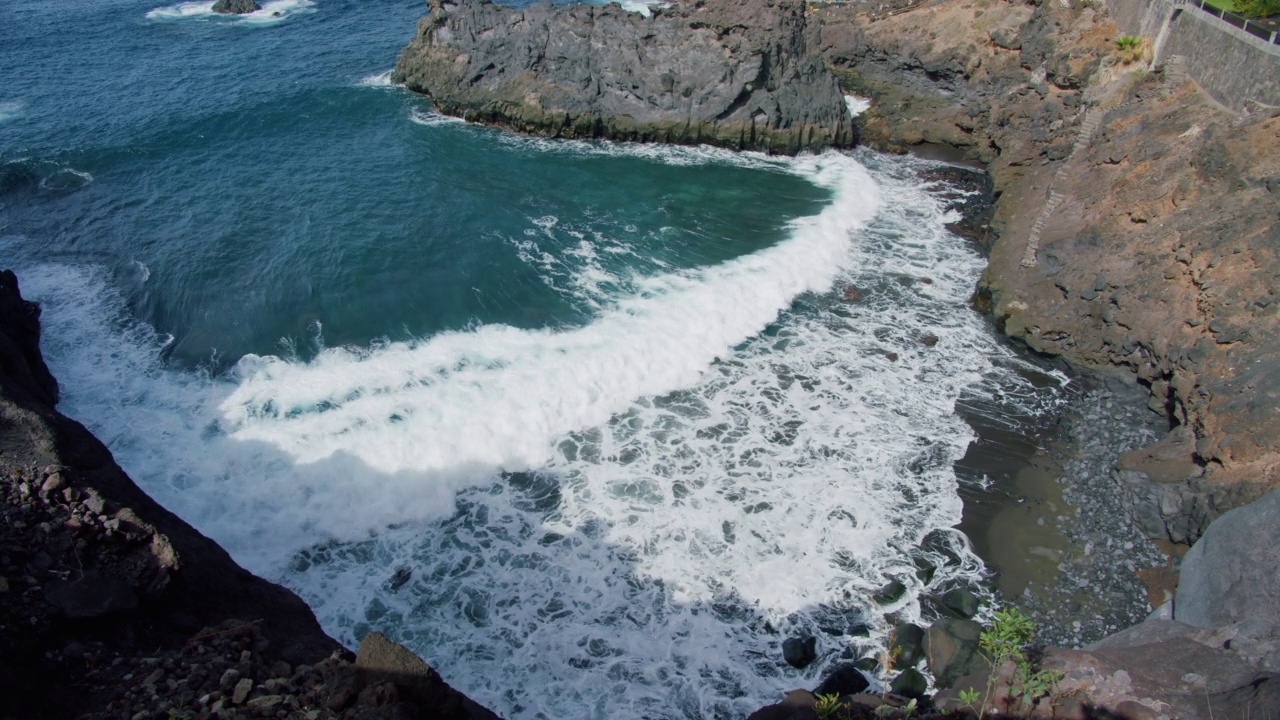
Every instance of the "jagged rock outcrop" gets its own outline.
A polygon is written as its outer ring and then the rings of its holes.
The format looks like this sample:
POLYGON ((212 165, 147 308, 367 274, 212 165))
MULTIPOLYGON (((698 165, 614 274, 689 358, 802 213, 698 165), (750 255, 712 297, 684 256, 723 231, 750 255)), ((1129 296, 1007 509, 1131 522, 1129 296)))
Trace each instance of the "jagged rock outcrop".
POLYGON ((53 408, 58 388, 39 351, 39 308, 22 298, 13 272, 0 271, 0 699, 0 720, 25 718, 210 717, 273 717, 282 708, 315 718, 441 717, 487 719, 493 716, 417 666, 395 673, 379 665, 358 673, 349 653, 323 632, 310 609, 296 595, 241 568, 218 545, 149 498, 114 461, 109 450, 85 428, 53 408))
POLYGON ((430 0, 431 13, 419 22, 417 35, 400 56, 392 79, 430 98, 442 113, 538 135, 687 144, 705 143, 729 148, 793 154, 801 150, 853 146, 857 135, 837 83, 817 53, 817 30, 807 22, 805 4, 797 0, 703 0, 654 10, 650 18, 626 11, 617 5, 556 7, 542 3, 519 9, 480 0, 430 0))
POLYGON ((246 14, 258 11, 262 7, 254 0, 218 0, 212 7, 212 12, 223 14, 246 14))

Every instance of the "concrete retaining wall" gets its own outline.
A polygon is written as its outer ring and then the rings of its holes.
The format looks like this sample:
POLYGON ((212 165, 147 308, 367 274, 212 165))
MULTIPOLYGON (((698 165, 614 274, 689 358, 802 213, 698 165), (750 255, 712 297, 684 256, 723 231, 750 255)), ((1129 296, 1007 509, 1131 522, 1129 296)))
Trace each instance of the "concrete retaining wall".
POLYGON ((1184 57, 1188 74, 1206 91, 1224 105, 1240 112, 1257 109, 1255 103, 1280 108, 1280 46, 1272 44, 1205 12, 1194 5, 1166 0, 1108 0, 1108 7, 1117 26, 1123 33, 1146 36, 1155 41, 1156 61, 1161 62, 1176 55, 1184 57))

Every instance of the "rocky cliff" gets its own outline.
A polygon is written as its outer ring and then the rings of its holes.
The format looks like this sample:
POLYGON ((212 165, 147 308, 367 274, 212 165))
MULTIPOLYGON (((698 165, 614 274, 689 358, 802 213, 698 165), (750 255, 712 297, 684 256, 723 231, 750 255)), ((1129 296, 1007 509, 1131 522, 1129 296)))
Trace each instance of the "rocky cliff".
POLYGON ((145 495, 114 461, 108 449, 81 425, 54 409, 58 387, 39 353, 39 307, 22 299, 15 275, 6 269, 0 277, 0 719, 59 718, 275 717, 278 711, 311 718, 432 716, 463 719, 494 717, 452 689, 409 652, 378 637, 369 639, 356 660, 323 632, 309 608, 294 593, 243 570, 220 547, 145 495))
POLYGON ((805 4, 797 0, 744 0, 740 2, 692 2, 655 10, 648 18, 611 4, 603 6, 534 4, 521 10, 480 0, 430 1, 430 14, 419 22, 417 35, 399 57, 392 79, 429 97, 442 113, 529 133, 550 136, 691 144, 704 143, 730 148, 792 154, 801 150, 852 146, 857 139, 838 84, 817 53, 817 29, 807 22, 805 4))
POLYGON ((1271 113, 1240 115, 1218 105, 1192 82, 1177 58, 1150 69, 1145 58, 1126 64, 1112 41, 1118 34, 1103 5, 1081 1, 1028 3, 980 0, 932 3, 880 17, 854 6, 820 9, 824 54, 847 88, 875 100, 864 127, 864 142, 889 151, 948 149, 952 157, 965 156, 988 167, 999 197, 988 240, 991 261, 979 287, 978 305, 993 314, 1000 329, 1037 351, 1060 356, 1081 367, 1131 371, 1150 389, 1150 408, 1166 417, 1171 430, 1161 442, 1123 457, 1114 478, 1135 519, 1150 535, 1189 545, 1221 511, 1245 503, 1280 482, 1280 415, 1274 408, 1280 381, 1277 334, 1280 227, 1280 120, 1271 113))

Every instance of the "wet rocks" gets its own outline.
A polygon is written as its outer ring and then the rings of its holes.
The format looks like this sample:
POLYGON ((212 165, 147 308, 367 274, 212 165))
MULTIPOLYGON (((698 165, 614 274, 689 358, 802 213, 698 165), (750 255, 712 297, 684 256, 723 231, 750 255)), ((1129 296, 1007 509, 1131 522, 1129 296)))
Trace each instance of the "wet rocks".
POLYGON ((890 684, 890 691, 894 694, 909 698, 921 698, 928 690, 928 681, 922 673, 914 668, 908 668, 897 675, 890 684))
POLYGON ((782 643, 783 659, 791 666, 799 669, 806 667, 816 659, 816 637, 806 635, 805 636, 789 638, 782 643))
POLYGON ((218 0, 212 7, 213 12, 221 14, 245 14, 254 12, 261 10, 261 6, 254 0, 218 0))
POLYGON ((708 0, 655 10, 647 19, 611 3, 603 6, 538 4, 518 9, 481 0, 432 0, 430 15, 420 22, 417 35, 399 58, 392 80, 429 97, 441 113, 539 135, 690 144, 702 143, 737 149, 793 154, 801 150, 853 146, 857 136, 838 85, 815 51, 818 31, 807 23, 804 3, 797 0, 708 0))
POLYGON ((847 663, 838 666, 830 672, 820 685, 814 691, 814 695, 836 695, 841 697, 860 693, 867 689, 871 683, 855 664, 847 663))
POLYGON ((950 688, 956 679, 980 670, 985 666, 985 662, 978 652, 982 627, 974 621, 965 619, 944 619, 934 622, 928 629, 925 646, 930 671, 933 675, 938 688, 950 688))
POLYGON ((948 611, 960 618, 967 619, 973 618, 979 610, 979 599, 974 593, 964 588, 953 588, 942 595, 941 602, 942 606, 948 611))
POLYGON ((919 626, 911 623, 899 623, 892 632, 892 641, 889 648, 895 666, 908 667, 915 665, 924 656, 924 648, 925 630, 919 626))

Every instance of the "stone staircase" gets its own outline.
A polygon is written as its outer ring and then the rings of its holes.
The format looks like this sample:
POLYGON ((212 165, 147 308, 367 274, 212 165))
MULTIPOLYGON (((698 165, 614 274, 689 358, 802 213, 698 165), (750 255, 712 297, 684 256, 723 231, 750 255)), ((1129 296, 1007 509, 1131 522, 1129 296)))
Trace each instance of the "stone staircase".
POLYGON ((1105 111, 1098 108, 1090 108, 1080 126, 1071 154, 1061 164, 1051 180, 1046 202, 1034 223, 1028 236, 1027 242, 1021 262, 1022 267, 1027 268, 1035 266, 1038 262, 1037 255, 1041 233, 1047 220, 1066 201, 1067 197, 1053 190, 1053 186, 1061 181, 1073 159, 1079 154, 1087 149, 1103 119, 1105 111))
POLYGON ((1173 94, 1189 80, 1186 58, 1181 55, 1173 55, 1163 63, 1164 73, 1164 81, 1162 92, 1166 95, 1173 94))

